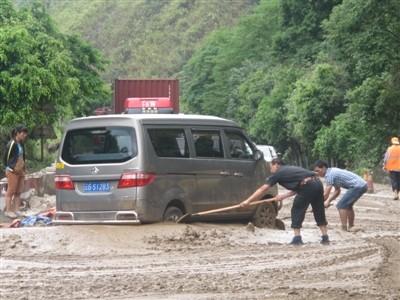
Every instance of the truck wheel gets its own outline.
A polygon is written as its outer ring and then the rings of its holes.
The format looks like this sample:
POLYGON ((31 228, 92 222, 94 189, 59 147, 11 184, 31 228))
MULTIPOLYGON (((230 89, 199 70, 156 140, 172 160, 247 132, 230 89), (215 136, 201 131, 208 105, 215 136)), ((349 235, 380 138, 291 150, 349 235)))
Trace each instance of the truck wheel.
POLYGON ((183 216, 183 212, 179 208, 174 206, 169 206, 165 211, 163 217, 163 221, 166 222, 173 222, 175 223, 179 218, 183 216))
POLYGON ((267 227, 271 228, 275 228, 275 223, 277 215, 277 212, 275 206, 271 203, 266 203, 258 206, 253 216, 253 217, 252 221, 255 226, 261 228, 267 227))

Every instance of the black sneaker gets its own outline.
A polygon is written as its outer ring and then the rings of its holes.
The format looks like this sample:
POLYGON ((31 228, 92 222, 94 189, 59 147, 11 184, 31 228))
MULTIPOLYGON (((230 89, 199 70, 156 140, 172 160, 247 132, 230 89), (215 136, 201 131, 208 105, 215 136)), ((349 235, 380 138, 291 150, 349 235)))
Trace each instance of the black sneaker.
POLYGON ((329 245, 330 243, 329 236, 327 235, 323 235, 322 234, 320 243, 324 245, 329 245))
POLYGON ((302 237, 300 236, 294 236, 291 242, 290 241, 290 245, 302 245, 304 244, 302 240, 302 237))

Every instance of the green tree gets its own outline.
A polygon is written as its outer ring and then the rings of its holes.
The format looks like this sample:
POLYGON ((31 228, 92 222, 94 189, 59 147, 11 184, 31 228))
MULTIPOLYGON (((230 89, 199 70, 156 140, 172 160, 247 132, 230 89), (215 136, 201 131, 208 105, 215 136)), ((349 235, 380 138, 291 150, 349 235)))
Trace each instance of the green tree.
POLYGON ((311 62, 315 61, 317 55, 321 49, 321 43, 323 40, 323 30, 321 25, 324 20, 328 18, 333 8, 336 5, 342 2, 341 0, 284 0, 280 1, 281 25, 281 29, 274 39, 274 54, 282 61, 287 60, 301 62, 311 62))
POLYGON ((8 0, 1 0, 0 19, 2 23, 0 29, 0 122, 1 126, 10 126, 22 122, 32 128, 38 125, 50 125, 62 115, 65 108, 70 107, 75 108, 75 113, 81 115, 91 110, 90 104, 97 96, 101 103, 106 100, 107 93, 99 76, 99 72, 103 66, 103 62, 98 53, 77 38, 66 36, 58 32, 41 4, 35 3, 30 7, 16 11, 8 0))
MULTIPOLYGON (((245 82, 247 77, 261 69, 265 70, 266 61, 271 51, 272 37, 279 23, 278 1, 262 1, 250 15, 242 18, 236 28, 216 31, 207 38, 206 42, 192 57, 184 67, 181 75, 182 81, 182 100, 184 104, 191 112, 211 114, 236 118, 239 114, 235 112, 242 104, 246 105, 239 97, 240 89, 248 89, 240 85, 245 82)), ((261 101, 261 96, 256 102, 261 101)), ((243 107, 239 109, 248 110, 243 107)))
POLYGON ((232 118, 249 130, 258 143, 273 143, 289 159, 303 165, 309 165, 313 157, 329 158, 334 164, 344 164, 356 168, 370 166, 379 163, 389 135, 398 135, 400 131, 399 71, 400 21, 400 2, 395 0, 380 1, 376 0, 318 0, 314 1, 284 0, 280 1, 261 1, 248 16, 243 17, 237 26, 214 33, 194 55, 183 70, 183 100, 192 112, 209 113, 232 118))
POLYGON ((394 71, 400 60, 400 53, 398 50, 400 46, 400 17, 398 12, 400 11, 400 2, 396 0, 367 0, 363 1, 357 0, 345 0, 342 4, 335 7, 329 19, 324 22, 324 28, 327 34, 326 38, 331 47, 331 55, 337 60, 341 60, 346 66, 351 78, 355 84, 359 84, 368 77, 376 75, 386 71, 394 71))
MULTIPOLYGON (((312 67, 312 62, 316 60, 318 51, 322 48, 323 35, 321 24, 325 17, 329 16, 332 8, 338 1, 261 1, 251 14, 242 18, 236 27, 219 31, 211 36, 202 48, 196 52, 183 69, 183 101, 191 112, 204 113, 233 118, 250 131, 257 141, 274 143, 282 152, 287 151, 289 156, 302 163, 312 148, 312 143, 307 149, 303 149, 305 142, 299 139, 304 135, 292 135, 293 127, 290 122, 295 123, 297 117, 288 118, 288 108, 292 113, 291 102, 301 104, 301 100, 290 100, 296 81, 312 67)), ((337 96, 340 82, 335 82, 341 75, 337 74, 331 75, 320 66, 315 82, 309 91, 305 84, 309 77, 303 78, 304 89, 298 86, 293 99, 299 98, 308 93, 308 97, 318 102, 321 95, 326 107, 340 98, 340 102, 331 105, 341 106, 345 91, 341 91, 341 96, 337 96), (332 82, 334 87, 326 86, 332 82), (324 92, 332 93, 325 96, 324 92)), ((319 127, 309 122, 302 127, 310 132, 319 127)), ((308 141, 311 137, 307 132, 308 141)), ((332 119, 331 115, 326 118, 332 119)))
MULTIPOLYGON (((51 34, 53 29, 48 22, 43 23, 27 10, 15 13, 15 17, 5 19, 5 16, 10 15, 10 11, 1 11, 3 23, 0 29, 0 97, 1 101, 0 114, 0 124, 4 126, 10 126, 16 123, 22 122, 32 127, 37 124, 51 124, 57 116, 54 112, 54 107, 68 105, 68 101, 78 86, 77 80, 71 77, 72 67, 72 61, 67 50, 61 41, 51 34)), ((33 12, 37 12, 36 6, 33 12)))
POLYGON ((271 70, 266 85, 272 85, 271 91, 264 96, 259 104, 257 112, 252 119, 252 125, 249 129, 256 142, 262 144, 270 144, 275 145, 278 151, 284 154, 285 158, 300 165, 303 164, 303 153, 298 141, 291 134, 290 124, 288 118, 287 106, 286 104, 294 87, 296 80, 299 76, 301 71, 291 67, 288 67, 271 70))
POLYGON ((366 79, 363 84, 348 93, 350 104, 346 112, 337 116, 330 126, 322 129, 319 133, 313 150, 328 159, 334 159, 345 163, 350 167, 361 167, 372 168, 380 161, 387 145, 388 137, 398 135, 400 131, 400 106, 399 102, 400 96, 400 91, 398 87, 399 81, 394 79, 388 73, 378 77, 366 79))
POLYGON ((193 56, 187 65, 183 68, 182 83, 183 104, 188 112, 208 114, 214 114, 223 115, 225 108, 224 102, 221 101, 224 96, 223 92, 217 88, 219 84, 214 76, 214 68, 218 61, 218 54, 227 42, 228 40, 228 33, 224 31, 220 31, 209 37, 208 43, 193 56))
MULTIPOLYGON (((9 0, 0 0, 0 122, 2 138, 0 143, 9 138, 8 134, 11 128, 21 122, 32 130, 50 126, 57 126, 63 120, 73 116, 81 116, 93 111, 95 106, 105 104, 109 97, 109 89, 101 79, 99 74, 104 66, 104 61, 100 56, 99 52, 77 38, 62 34, 57 29, 41 4, 35 2, 31 6, 16 11, 9 0)), ((2 153, 4 146, 0 150, 0 156, 3 157, 2 153)))
POLYGON ((345 92, 348 86, 347 79, 343 70, 337 66, 325 63, 315 65, 310 73, 307 73, 296 82, 295 87, 286 104, 288 108, 288 118, 291 128, 292 137, 297 139, 307 157, 311 157, 311 153, 318 131, 324 126, 328 126, 335 116, 345 111, 345 92))
POLYGON ((72 62, 73 69, 71 73, 72 77, 77 79, 79 85, 77 89, 74 93, 71 99, 71 107, 74 115, 79 116, 89 115, 92 114, 95 108, 106 105, 110 105, 110 101, 111 95, 110 90, 110 86, 105 83, 101 76, 101 71, 103 73, 106 62, 99 51, 80 39, 76 36, 64 36, 64 43, 69 51, 72 62))
POLYGON ((381 159, 389 137, 400 133, 400 100, 399 78, 400 54, 398 50, 400 45, 400 17, 398 13, 400 9, 400 2, 393 0, 380 1, 376 0, 359 1, 353 0, 347 0, 335 8, 329 19, 324 24, 327 35, 328 54, 343 64, 350 75, 349 80, 350 86, 346 92, 348 106, 345 112, 337 116, 331 125, 320 130, 314 148, 314 152, 329 158, 339 158, 352 167, 371 167, 377 164, 381 159))

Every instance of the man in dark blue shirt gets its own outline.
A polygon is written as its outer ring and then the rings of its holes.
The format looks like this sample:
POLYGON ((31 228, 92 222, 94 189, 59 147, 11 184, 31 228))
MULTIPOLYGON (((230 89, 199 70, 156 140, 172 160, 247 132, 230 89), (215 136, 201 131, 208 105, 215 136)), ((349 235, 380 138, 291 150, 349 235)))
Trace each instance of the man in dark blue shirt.
POLYGON ((323 191, 323 185, 313 172, 303 168, 294 166, 285 166, 280 158, 271 160, 271 176, 267 178, 266 183, 260 187, 249 197, 240 204, 245 207, 254 201, 260 200, 265 195, 269 188, 278 183, 290 191, 277 196, 277 201, 281 201, 286 198, 296 195, 294 199, 291 211, 292 224, 291 225, 294 231, 294 236, 291 244, 298 245, 303 243, 301 236, 301 229, 307 208, 311 204, 315 220, 320 229, 322 234, 321 241, 322 244, 329 244, 329 239, 327 233, 327 223, 325 213, 323 191))

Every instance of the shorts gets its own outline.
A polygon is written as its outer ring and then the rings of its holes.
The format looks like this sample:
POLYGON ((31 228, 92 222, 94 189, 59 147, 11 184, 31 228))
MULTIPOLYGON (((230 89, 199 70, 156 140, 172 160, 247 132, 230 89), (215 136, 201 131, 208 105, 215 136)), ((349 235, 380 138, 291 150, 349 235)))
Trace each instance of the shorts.
POLYGON ((339 209, 345 209, 352 208, 354 204, 368 189, 367 183, 366 185, 362 186, 360 186, 348 189, 347 191, 340 200, 337 204, 336 207, 339 209))
POLYGON ((23 192, 24 184, 24 176, 22 175, 17 175, 10 171, 6 171, 7 183, 7 194, 12 194, 10 195, 19 194, 23 192))

